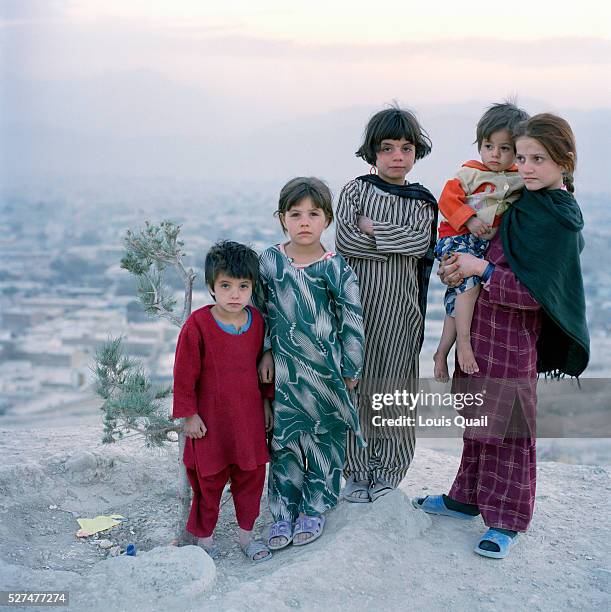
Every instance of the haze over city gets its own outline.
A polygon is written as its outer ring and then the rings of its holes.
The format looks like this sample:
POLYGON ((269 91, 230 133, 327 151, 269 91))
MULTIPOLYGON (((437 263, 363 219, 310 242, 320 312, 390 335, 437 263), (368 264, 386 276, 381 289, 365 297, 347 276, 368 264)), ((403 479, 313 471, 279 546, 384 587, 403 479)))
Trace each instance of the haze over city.
MULTIPOLYGON (((607 156, 611 103, 607 83, 611 58, 607 27, 611 8, 588 0, 579 4, 540 2, 527 7, 496 6, 477 1, 466 7, 443 2, 413 4, 391 1, 375 7, 367 2, 310 3, 163 1, 3 1, 0 16, 3 81, 0 120, 2 158, 0 168, 2 326, 0 330, 2 409, 16 424, 23 415, 41 414, 58 419, 68 401, 82 418, 97 419, 88 368, 95 348, 110 334, 125 334, 129 349, 142 358, 155 380, 170 383, 176 330, 159 322, 147 322, 135 301, 135 284, 119 266, 125 230, 169 218, 181 224, 188 264, 200 268, 206 248, 217 238, 231 238, 250 243, 260 250, 283 236, 273 215, 280 186, 293 175, 316 175, 328 181, 336 195, 344 182, 370 169, 354 156, 369 116, 394 101, 415 111, 433 140, 433 154, 417 163, 407 179, 424 183, 437 195, 463 160, 476 156, 475 123, 488 104, 512 97, 531 113, 550 110, 566 116, 576 132, 578 151, 576 188, 586 221, 583 263, 592 338, 591 375, 604 377, 609 371, 609 273, 597 267, 609 242, 607 156)), ((442 315, 442 286, 432 277, 421 373, 428 376, 442 315)), ((199 278, 194 308, 210 301, 199 278)), ((332 230, 323 238, 331 246, 332 230)))
POLYGON ((411 177, 439 190, 460 159, 477 154, 472 146, 475 122, 487 104, 513 96, 532 113, 549 110, 564 114, 574 125, 579 148, 578 185, 594 191, 604 191, 606 141, 611 105, 608 83, 611 48, 608 32, 611 10, 605 3, 536 2, 528 6, 496 6, 479 0, 468 7, 448 2, 408 3, 393 0, 377 7, 368 2, 315 2, 287 4, 277 1, 183 2, 9 0, 2 3, 0 31, 5 86, 2 94, 3 184, 45 174, 154 176, 231 181, 280 181, 297 174, 317 174, 337 185, 368 168, 353 157, 366 120, 375 110, 395 101, 415 110, 433 139, 433 154, 416 166, 411 177))

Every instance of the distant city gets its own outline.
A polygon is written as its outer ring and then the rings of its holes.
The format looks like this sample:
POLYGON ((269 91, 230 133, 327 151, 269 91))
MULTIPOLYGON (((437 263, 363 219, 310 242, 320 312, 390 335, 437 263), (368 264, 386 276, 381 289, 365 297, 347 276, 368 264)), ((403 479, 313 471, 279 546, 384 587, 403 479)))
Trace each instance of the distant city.
MULTIPOLYGON (((157 223, 165 219, 181 224, 187 265, 197 272, 193 305, 194 309, 212 301, 202 281, 202 263, 207 250, 214 241, 225 237, 250 244, 259 252, 282 239, 281 229, 274 215, 278 186, 260 185, 217 185, 180 181, 128 181, 114 180, 101 187, 98 183, 63 186, 56 181, 48 185, 39 182, 1 196, 0 206, 0 427, 30 420, 34 428, 37 417, 60 424, 72 415, 87 423, 100 421, 99 400, 94 393, 91 367, 96 349, 110 337, 123 336, 126 353, 140 361, 156 383, 171 383, 174 351, 178 328, 168 322, 147 317, 137 301, 136 280, 120 267, 125 231, 143 228, 145 220, 157 223)), ((611 269, 602 264, 608 255, 611 236, 608 196, 593 194, 578 197, 586 220, 586 247, 582 257, 592 348, 591 363, 584 377, 611 377, 611 269)), ((434 274, 429 292, 425 340, 421 356, 421 377, 432 377, 432 355, 438 341, 443 317, 443 288, 434 274)), ((179 279, 169 273, 168 284, 175 289, 180 304, 182 289, 179 279)), ((334 246, 332 229, 323 237, 328 247, 334 246)))

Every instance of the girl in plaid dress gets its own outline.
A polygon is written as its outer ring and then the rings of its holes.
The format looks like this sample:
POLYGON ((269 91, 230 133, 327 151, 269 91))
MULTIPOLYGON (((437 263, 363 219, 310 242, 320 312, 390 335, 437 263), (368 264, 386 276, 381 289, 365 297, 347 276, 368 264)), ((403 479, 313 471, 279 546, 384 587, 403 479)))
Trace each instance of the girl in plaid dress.
POLYGON ((585 314, 585 302, 579 256, 584 244, 581 232, 583 222, 580 209, 573 195, 573 173, 576 160, 574 136, 568 123, 556 115, 540 114, 517 126, 515 133, 517 167, 525 185, 523 195, 504 214, 499 233, 492 240, 484 260, 469 254, 456 254, 440 267, 440 274, 445 283, 455 284, 474 273, 482 278, 483 286, 476 304, 471 329, 471 337, 479 371, 469 375, 455 368, 453 391, 486 392, 484 404, 479 410, 489 417, 487 428, 466 428, 460 467, 448 495, 438 495, 415 499, 414 506, 430 513, 471 520, 481 513, 488 530, 477 543, 474 552, 486 557, 505 558, 517 540, 518 534, 527 530, 533 516, 536 481, 536 385, 538 373, 579 376, 587 366, 589 355, 589 340, 585 314))

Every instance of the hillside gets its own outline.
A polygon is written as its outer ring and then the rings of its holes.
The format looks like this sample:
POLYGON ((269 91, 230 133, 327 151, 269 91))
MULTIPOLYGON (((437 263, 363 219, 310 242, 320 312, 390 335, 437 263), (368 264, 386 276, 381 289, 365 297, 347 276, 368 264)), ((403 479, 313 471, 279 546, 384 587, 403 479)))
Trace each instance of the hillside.
MULTIPOLYGON (((70 589, 71 610, 255 610, 263 607, 274 610, 404 609, 408 606, 427 609, 494 610, 505 608, 538 610, 601 609, 609 608, 611 575, 608 553, 611 527, 608 502, 611 485, 607 467, 540 463, 536 513, 531 529, 505 561, 486 560, 471 551, 484 526, 479 519, 467 525, 440 517, 430 517, 412 509, 408 498, 412 496, 447 490, 456 469, 457 459, 433 450, 420 449, 401 490, 365 507, 343 503, 329 516, 325 537, 310 546, 278 552, 270 563, 252 567, 234 544, 237 536, 231 501, 223 506, 217 537, 223 554, 215 566, 199 547, 168 548, 176 515, 175 445, 164 450, 145 450, 134 438, 116 446, 101 446, 98 426, 81 426, 77 431, 69 428, 29 431, 0 430, 3 464, 0 470, 0 589, 70 589), (131 541, 139 547, 137 557, 113 557, 96 543, 96 538, 76 539, 77 517, 92 517, 98 514, 122 514, 127 521, 98 537, 124 547, 131 541)), ((266 511, 257 524, 270 522, 266 511)))

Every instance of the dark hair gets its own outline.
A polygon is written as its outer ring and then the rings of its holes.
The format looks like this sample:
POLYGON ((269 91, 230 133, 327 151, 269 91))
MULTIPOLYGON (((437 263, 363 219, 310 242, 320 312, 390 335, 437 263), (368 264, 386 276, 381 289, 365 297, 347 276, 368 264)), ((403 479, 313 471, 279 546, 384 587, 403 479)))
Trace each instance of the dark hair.
POLYGON ((287 182, 282 189, 279 197, 278 208, 275 214, 280 216, 282 226, 284 231, 286 232, 281 216, 286 214, 292 207, 296 205, 305 198, 310 198, 316 208, 322 209, 329 224, 333 221, 332 195, 326 183, 315 177, 297 177, 287 182))
POLYGON ((478 148, 480 150, 484 139, 489 139, 494 132, 501 130, 507 130, 515 143, 514 130, 519 123, 528 120, 529 116, 527 112, 519 108, 512 101, 508 101, 501 103, 496 103, 489 107, 478 122, 476 130, 476 140, 478 148))
POLYGON ((258 257, 254 250, 247 246, 233 241, 224 240, 216 243, 211 247, 206 256, 204 268, 205 270, 205 282, 209 287, 213 287, 216 280, 220 274, 224 274, 231 278, 242 279, 250 279, 253 284, 253 290, 258 280, 258 274, 259 264, 258 257))
POLYGON ((515 132, 515 139, 522 137, 530 137, 540 142, 555 163, 563 168, 563 182, 570 194, 574 192, 573 174, 575 170, 577 158, 575 137, 569 123, 559 116, 549 113, 541 113, 518 125, 515 132))
POLYGON ((375 165, 382 141, 386 139, 399 140, 403 138, 416 147, 415 159, 418 160, 423 158, 432 151, 432 144, 428 135, 420 125, 414 114, 395 105, 393 107, 378 112, 371 117, 365 129, 363 143, 355 154, 358 157, 362 158, 371 165, 375 165))

